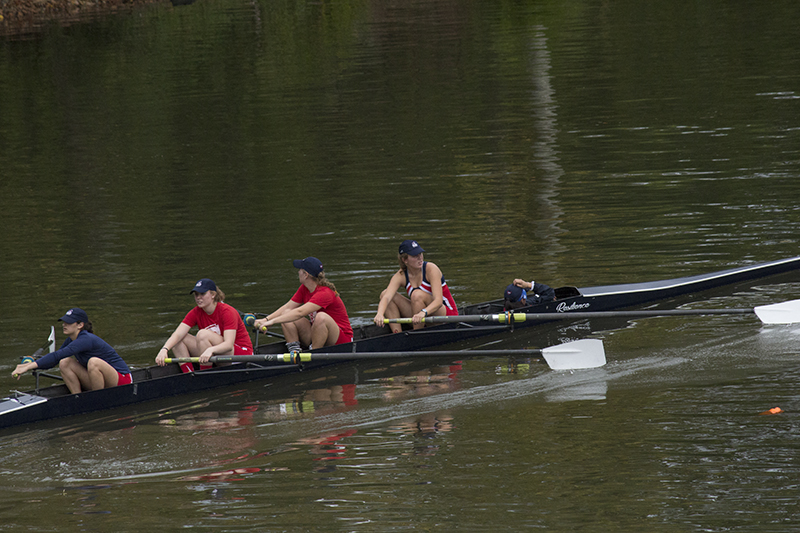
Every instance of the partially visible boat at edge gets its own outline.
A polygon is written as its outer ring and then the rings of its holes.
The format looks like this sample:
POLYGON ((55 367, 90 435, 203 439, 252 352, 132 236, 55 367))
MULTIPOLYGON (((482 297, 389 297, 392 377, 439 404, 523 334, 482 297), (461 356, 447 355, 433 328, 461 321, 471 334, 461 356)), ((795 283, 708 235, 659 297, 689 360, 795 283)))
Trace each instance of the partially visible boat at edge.
MULTIPOLYGON (((255 353, 265 355, 264 363, 240 363, 184 374, 177 364, 133 369, 133 384, 71 395, 65 385, 57 384, 25 392, 15 391, 0 401, 0 429, 56 418, 127 406, 157 399, 235 385, 250 381, 276 378, 305 369, 334 364, 329 361, 312 362, 299 365, 269 362, 269 355, 286 352, 282 341, 257 346, 255 353)), ((727 285, 756 280, 800 269, 800 256, 705 274, 658 281, 582 288, 564 287, 556 288, 556 300, 515 310, 524 313, 562 313, 611 310, 639 306, 662 300, 699 292, 727 285)), ((538 325, 543 322, 527 321, 522 323, 481 325, 464 322, 441 324, 418 330, 407 330, 394 334, 388 333, 388 329, 372 325, 354 327, 354 342, 312 350, 318 353, 411 352, 538 325)), ((466 306, 459 310, 461 315, 478 315, 503 313, 503 300, 494 300, 478 304, 466 306)))

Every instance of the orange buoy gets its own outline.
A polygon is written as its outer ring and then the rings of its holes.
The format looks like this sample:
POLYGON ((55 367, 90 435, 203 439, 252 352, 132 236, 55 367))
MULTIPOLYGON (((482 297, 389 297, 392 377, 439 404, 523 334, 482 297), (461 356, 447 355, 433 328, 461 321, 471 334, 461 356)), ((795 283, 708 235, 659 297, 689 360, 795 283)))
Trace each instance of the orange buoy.
POLYGON ((777 414, 783 412, 783 410, 779 407, 775 407, 761 413, 759 414, 764 415, 777 414))

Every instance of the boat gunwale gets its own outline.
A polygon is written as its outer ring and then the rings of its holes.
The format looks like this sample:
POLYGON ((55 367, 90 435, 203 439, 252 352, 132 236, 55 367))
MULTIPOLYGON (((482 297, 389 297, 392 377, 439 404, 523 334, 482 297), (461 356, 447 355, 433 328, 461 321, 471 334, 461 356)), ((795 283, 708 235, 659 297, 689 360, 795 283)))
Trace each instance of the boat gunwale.
POLYGON ((761 270, 794 262, 800 262, 800 256, 764 263, 760 263, 709 273, 648 282, 590 287, 577 289, 585 296, 609 296, 626 293, 632 293, 671 289, 692 284, 696 284, 747 272, 761 270))

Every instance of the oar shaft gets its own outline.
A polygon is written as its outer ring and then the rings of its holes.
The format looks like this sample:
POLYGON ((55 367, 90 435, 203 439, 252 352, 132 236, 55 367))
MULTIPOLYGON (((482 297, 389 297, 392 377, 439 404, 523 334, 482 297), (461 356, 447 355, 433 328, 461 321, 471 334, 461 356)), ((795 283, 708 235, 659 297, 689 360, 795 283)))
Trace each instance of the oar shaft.
MULTIPOLYGON (((379 352, 333 353, 316 353, 302 352, 295 354, 288 353, 274 354, 219 356, 212 356, 209 362, 220 363, 238 362, 275 363, 290 363, 333 360, 346 360, 396 358, 431 357, 471 357, 509 355, 522 355, 530 357, 541 357, 543 352, 541 349, 522 349, 518 350, 467 350, 433 351, 379 352)), ((167 358, 165 362, 170 363, 199 362, 199 357, 189 358, 167 358)))
POLYGON ((53 340, 50 338, 48 338, 48 341, 41 347, 36 350, 33 354, 29 356, 24 356, 21 361, 24 363, 33 361, 37 359, 43 354, 44 350, 51 346, 53 340))
MULTIPOLYGON (((527 357, 543 358, 552 369, 582 369, 595 368, 606 364, 606 359, 602 341, 598 339, 583 339, 541 349, 494 349, 423 351, 385 352, 327 353, 308 353, 310 352, 254 355, 212 356, 209 361, 220 363, 233 362, 278 363, 300 364, 305 362, 347 360, 401 358, 405 359, 422 357, 463 359, 477 356, 506 357, 512 355, 527 357)), ((187 358, 185 359, 167 359, 166 362, 199 362, 199 358, 187 358)))
MULTIPOLYGON (((667 316, 698 315, 730 315, 753 314, 755 309, 749 308, 733 308, 729 309, 688 309, 654 310, 608 311, 586 312, 521 313, 474 315, 442 316, 425 317, 421 320, 426 323, 488 322, 497 322, 503 324, 511 322, 538 321, 548 321, 580 319, 624 317, 637 318, 667 316)), ((412 324, 412 318, 399 318, 397 319, 385 319, 384 323, 412 324)))

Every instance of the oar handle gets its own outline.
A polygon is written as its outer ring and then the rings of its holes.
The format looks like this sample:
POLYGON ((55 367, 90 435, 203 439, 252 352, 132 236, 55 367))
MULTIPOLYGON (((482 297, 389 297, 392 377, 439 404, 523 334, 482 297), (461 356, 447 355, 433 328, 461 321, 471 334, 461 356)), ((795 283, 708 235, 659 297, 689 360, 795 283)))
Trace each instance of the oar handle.
MULTIPOLYGON (((255 315, 251 313, 247 313, 249 314, 245 314, 243 319, 245 324, 250 327, 253 327, 256 319, 255 315)), ((267 333, 269 329, 265 326, 263 326, 258 330, 262 333, 267 333)))

